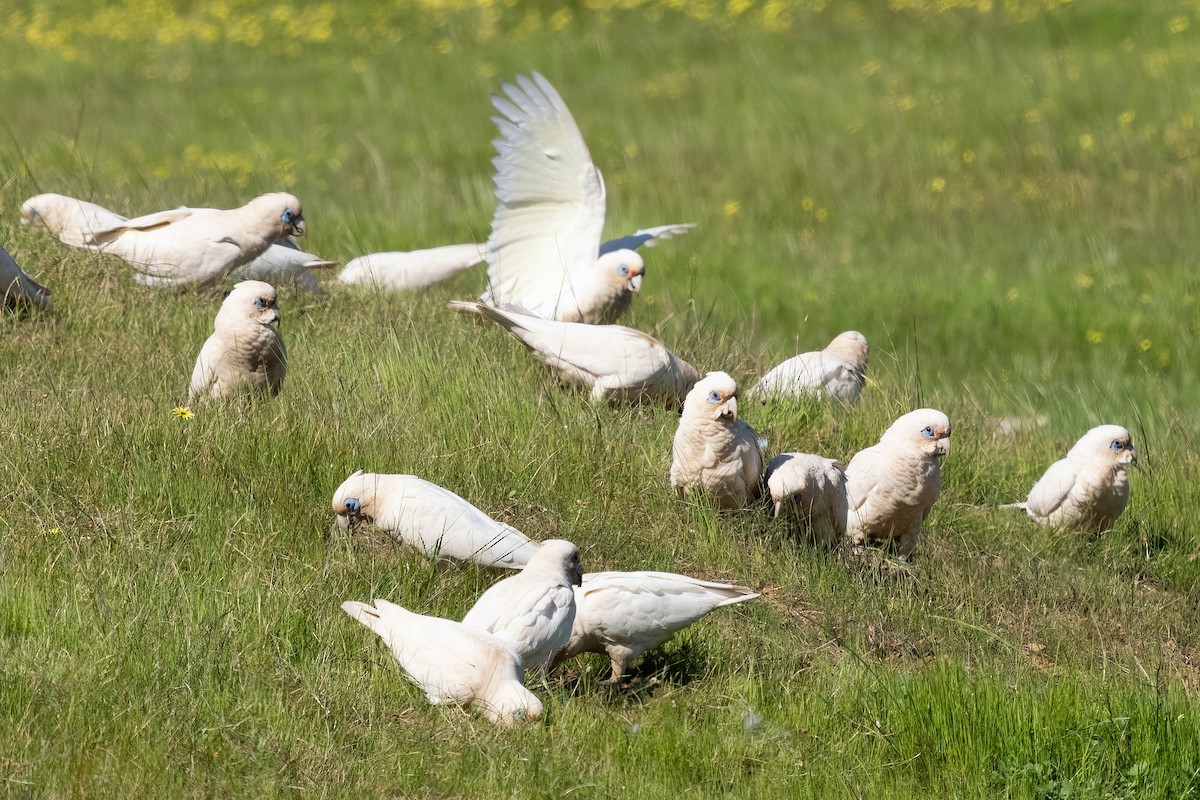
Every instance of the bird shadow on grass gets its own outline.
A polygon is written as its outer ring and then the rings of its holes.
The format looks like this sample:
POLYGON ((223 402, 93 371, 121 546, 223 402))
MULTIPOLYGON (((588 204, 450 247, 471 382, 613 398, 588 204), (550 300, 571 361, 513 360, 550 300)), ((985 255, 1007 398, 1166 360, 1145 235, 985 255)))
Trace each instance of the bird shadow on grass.
POLYGON ((575 696, 601 696, 609 705, 622 706, 639 705, 651 699, 660 691, 684 687, 707 676, 711 671, 708 650, 702 645, 686 639, 673 642, 646 655, 617 683, 604 683, 610 673, 599 657, 594 659, 597 669, 589 670, 579 660, 558 679, 558 684, 575 696))

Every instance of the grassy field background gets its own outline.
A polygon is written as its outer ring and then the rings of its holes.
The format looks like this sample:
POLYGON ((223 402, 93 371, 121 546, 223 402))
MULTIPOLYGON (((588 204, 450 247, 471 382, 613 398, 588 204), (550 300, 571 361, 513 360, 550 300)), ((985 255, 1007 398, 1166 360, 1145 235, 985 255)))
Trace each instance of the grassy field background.
POLYGON ((602 2, 558 6, 431 2, 372 8, 368 4, 21 0, 0 15, 0 241, 55 294, 56 309, 0 317, 0 780, 14 797, 1185 797, 1200 793, 1198 440, 1196 199, 1200 164, 1200 4, 1157 2, 602 2), (672 499, 666 477, 676 417, 666 411, 599 408, 557 386, 513 341, 446 312, 445 301, 479 294, 481 270, 422 295, 281 295, 290 374, 276 401, 198 408, 190 421, 173 417, 221 294, 161 294, 135 287, 123 262, 67 248, 19 227, 19 202, 45 190, 82 197, 130 214, 182 205, 227 207, 284 187, 303 198, 312 251, 330 259, 486 238, 492 209, 489 93, 516 72, 543 71, 571 106, 609 187, 609 232, 694 220, 696 231, 647 252, 648 276, 627 323, 654 333, 702 370, 725 369, 742 381, 851 327, 871 340, 871 384, 852 411, 809 404, 742 408, 776 453, 798 449, 847 459, 912 407, 936 405, 955 423, 943 490, 910 568, 875 559, 850 565, 797 541, 756 511, 726 513, 672 499), (459 617, 496 576, 470 567, 446 573, 378 534, 340 534, 328 505, 335 486, 357 469, 421 474, 537 538, 568 538, 582 546, 585 569, 665 569, 762 587, 763 600, 716 613, 644 663, 632 689, 602 688, 607 662, 589 656, 534 689, 548 706, 546 723, 505 732, 455 709, 429 707, 378 642, 337 608, 341 600, 385 597, 420 612, 459 617), (1089 427, 1107 421, 1130 427, 1140 456, 1129 508, 1114 530, 1096 539, 1048 532, 994 506, 1015 500, 1089 427), (997 418, 1040 416, 1045 426, 1001 435, 997 418))

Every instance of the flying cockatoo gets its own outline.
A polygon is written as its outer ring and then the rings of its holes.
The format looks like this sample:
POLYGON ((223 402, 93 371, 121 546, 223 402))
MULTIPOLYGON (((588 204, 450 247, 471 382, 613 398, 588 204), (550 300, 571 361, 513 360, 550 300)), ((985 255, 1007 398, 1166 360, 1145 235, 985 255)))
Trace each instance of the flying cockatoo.
POLYGON ((459 313, 474 314, 500 325, 525 345, 534 356, 549 366, 561 382, 589 387, 594 401, 657 402, 677 410, 687 393, 698 379, 698 374, 690 364, 676 356, 655 338, 631 328, 614 325, 593 325, 550 320, 495 308, 481 303, 454 301, 449 305, 459 313))
POLYGON ((370 521, 399 540, 432 556, 472 562, 482 566, 521 569, 541 547, 515 528, 495 520, 451 491, 412 475, 364 473, 360 469, 343 482, 334 493, 332 503, 340 525, 344 527, 359 519, 370 521))
POLYGON ((552 659, 569 640, 576 612, 572 587, 580 584, 582 577, 578 549, 570 542, 552 539, 543 542, 539 551, 531 557, 522 571, 498 582, 485 591, 463 619, 464 624, 477 626, 490 632, 509 644, 520 656, 526 669, 548 669, 552 659))
POLYGON ((373 253, 356 258, 347 263, 336 277, 339 283, 350 285, 364 285, 392 291, 416 291, 447 280, 487 259, 487 246, 477 244, 459 244, 420 250, 373 253))
POLYGON ((446 701, 473 708, 495 723, 508 724, 540 718, 544 709, 538 698, 524 686, 521 659, 511 648, 495 636, 477 627, 441 618, 414 613, 383 599, 375 599, 374 606, 358 601, 346 601, 340 606, 347 614, 367 627, 383 639, 406 674, 425 694, 430 703, 436 705, 446 701))
POLYGON ((835 337, 824 350, 802 353, 787 360, 770 370, 750 390, 747 396, 765 402, 770 399, 785 396, 832 397, 846 404, 854 404, 865 384, 869 350, 866 338, 858 331, 847 331, 835 337))
POLYGON ((27 302, 46 308, 53 308, 53 303, 50 299, 50 290, 41 285, 24 272, 8 252, 0 245, 0 299, 3 305, 14 305, 27 302))
POLYGON ((215 318, 214 332, 203 345, 194 369, 189 390, 189 402, 212 398, 221 398, 247 391, 264 391, 276 396, 280 390, 286 373, 286 352, 283 341, 277 329, 280 319, 274 287, 260 281, 244 281, 237 284, 222 304, 215 318))
POLYGON ((894 541, 900 557, 907 559, 915 548, 922 524, 939 495, 941 486, 940 459, 949 453, 951 426, 949 418, 941 411, 925 408, 907 413, 895 421, 883 435, 878 443, 855 454, 845 469, 849 510, 845 533, 855 551, 860 552, 867 542, 880 543, 894 541))
POLYGON ((500 114, 492 119, 500 131, 494 160, 497 205, 488 242, 488 289, 481 298, 485 303, 549 319, 589 323, 613 322, 630 304, 633 293, 640 290, 645 264, 635 249, 686 232, 693 224, 665 225, 601 244, 606 211, 606 189, 573 117, 558 92, 536 71, 531 77, 517 75, 515 84, 502 84, 504 97, 492 95, 492 104, 500 114))
MULTIPOLYGON (((94 233, 119 227, 129 221, 126 217, 96 204, 59 194, 42 194, 27 199, 22 206, 23 222, 34 228, 44 228, 66 244, 99 252, 109 251, 106 246, 95 244, 94 233)), ((338 262, 325 260, 300 250, 290 236, 284 235, 255 259, 231 272, 235 278, 268 282, 274 285, 291 285, 300 289, 319 293, 323 291, 311 270, 338 267, 338 262)), ((168 213, 182 216, 192 212, 214 210, 180 208, 168 213)))
POLYGON ((569 642, 557 659, 557 663, 584 652, 606 653, 610 657, 612 673, 606 683, 615 683, 626 673, 637 658, 668 641, 675 633, 699 620, 717 608, 757 598, 759 594, 746 587, 706 581, 672 573, 642 571, 638 572, 608 572, 585 574, 580 586, 575 588, 576 616, 569 642))
POLYGON ((845 466, 832 459, 804 453, 787 453, 776 456, 770 461, 766 473, 766 484, 772 498, 775 517, 792 516, 801 520, 805 528, 819 544, 834 547, 845 535, 846 518, 848 514, 845 466))
POLYGON ((1050 526, 1100 532, 1110 529, 1126 507, 1129 495, 1127 467, 1137 461, 1135 449, 1129 432, 1119 425, 1101 425, 1088 430, 1068 452, 1065 458, 1053 463, 1032 488, 1026 501, 1003 507, 1024 509, 1032 519, 1050 526))
POLYGON ((673 460, 670 472, 671 485, 681 497, 693 489, 699 489, 708 494, 719 507, 740 507, 759 495, 762 471, 762 457, 757 436, 751 427, 737 416, 737 385, 733 378, 724 372, 710 372, 687 393, 673 445, 673 460))

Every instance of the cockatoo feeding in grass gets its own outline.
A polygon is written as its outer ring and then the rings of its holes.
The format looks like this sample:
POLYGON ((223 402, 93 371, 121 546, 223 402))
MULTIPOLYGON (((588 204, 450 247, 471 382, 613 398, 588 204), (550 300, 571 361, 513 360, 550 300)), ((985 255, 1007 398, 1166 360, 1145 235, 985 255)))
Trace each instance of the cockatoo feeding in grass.
POLYGON ((849 405, 855 402, 865 384, 869 350, 866 338, 856 331, 848 331, 839 335, 823 350, 799 354, 783 362, 766 373, 749 391, 748 397, 765 402, 770 399, 786 396, 830 397, 849 405))
POLYGON ((418 686, 431 704, 450 702, 473 708, 493 722, 507 724, 540 718, 544 709, 538 698, 524 686, 521 659, 511 648, 495 636, 475 626, 436 617, 417 614, 382 599, 375 599, 374 606, 356 601, 343 602, 341 607, 347 614, 373 631, 386 643, 410 680, 418 686))
POLYGON ((949 453, 951 426, 949 418, 941 411, 925 408, 904 414, 885 432, 878 443, 859 452, 850 461, 845 470, 849 510, 845 534, 856 551, 869 542, 881 544, 893 541, 901 558, 908 558, 915 548, 923 522, 940 494, 941 484, 940 460, 949 453))
POLYGON ((364 473, 360 470, 343 482, 334 493, 332 503, 340 525, 346 526, 357 520, 369 521, 399 540, 432 556, 472 562, 483 566, 516 569, 524 567, 541 546, 513 527, 497 521, 451 491, 412 475, 364 473))
POLYGON ((578 550, 572 543, 562 540, 546 540, 530 559, 522 571, 495 584, 485 591, 463 619, 464 624, 474 625, 487 630, 506 642, 521 656, 526 669, 547 669, 552 659, 569 640, 576 612, 572 587, 580 585, 582 577, 578 550))
POLYGON ((606 194, 603 179, 594 165, 576 122, 554 87, 539 73, 516 76, 516 84, 502 84, 503 97, 494 95, 491 100, 499 115, 493 119, 501 134, 495 144, 495 193, 498 202, 488 243, 488 289, 481 299, 489 305, 517 310, 548 319, 575 322, 594 323, 613 322, 630 304, 633 293, 640 291, 645 264, 636 249, 687 231, 691 223, 653 227, 601 245, 606 209, 606 194))
POLYGON ((1095 427, 1084 434, 1068 452, 1066 457, 1052 464, 1032 488, 1026 501, 1005 508, 1022 508, 1034 520, 1051 526, 1098 532, 1109 529, 1125 509, 1129 495, 1127 467, 1137 461, 1135 449, 1129 432, 1121 426, 1108 424, 1095 427))
POLYGON ((762 471, 762 457, 757 436, 750 426, 738 418, 737 383, 725 372, 710 372, 691 389, 686 398, 673 443, 673 459, 669 477, 672 486, 681 497, 696 488, 709 495, 718 507, 740 507, 759 495, 762 471))
POLYGON ((476 303, 456 301, 449 305, 461 313, 473 314, 498 324, 524 344, 535 357, 549 366, 561 381, 589 388, 594 401, 606 400, 657 403, 677 410, 698 378, 696 370, 687 362, 676 356, 655 338, 631 328, 614 325, 594 325, 548 320, 476 303))
POLYGON ((805 453, 784 453, 770 460, 766 473, 766 484, 772 499, 775 517, 792 517, 801 520, 807 532, 820 544, 832 547, 844 537, 848 510, 845 467, 835 460, 805 453))
POLYGON ((269 392, 272 396, 280 392, 286 372, 286 352, 283 341, 277 329, 280 319, 275 289, 268 284, 257 281, 244 281, 237 284, 223 303, 215 318, 214 332, 203 345, 193 371, 189 393, 189 402, 212 398, 221 398, 247 391, 269 392))

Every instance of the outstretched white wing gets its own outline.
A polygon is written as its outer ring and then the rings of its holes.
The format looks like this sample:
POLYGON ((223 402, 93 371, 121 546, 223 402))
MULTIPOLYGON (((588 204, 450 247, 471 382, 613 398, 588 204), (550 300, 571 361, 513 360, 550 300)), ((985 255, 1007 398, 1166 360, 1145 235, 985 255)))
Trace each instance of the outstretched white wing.
POLYGON ((635 250, 642 246, 653 247, 659 242, 687 232, 696 226, 696 223, 681 223, 679 224, 670 224, 639 230, 632 234, 616 239, 606 241, 600 246, 599 255, 601 255, 621 249, 635 250))
POLYGON ((483 300, 495 306, 516 305, 542 317, 553 318, 562 298, 586 286, 597 259, 605 216, 605 188, 577 125, 561 97, 545 78, 536 72, 530 77, 518 74, 515 85, 503 84, 504 97, 493 95, 492 103, 500 115, 493 118, 501 134, 495 141, 495 192, 498 202, 488 243, 489 289, 483 300))

